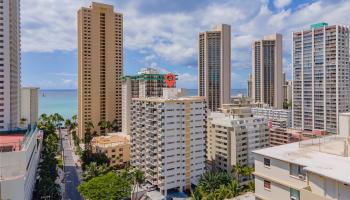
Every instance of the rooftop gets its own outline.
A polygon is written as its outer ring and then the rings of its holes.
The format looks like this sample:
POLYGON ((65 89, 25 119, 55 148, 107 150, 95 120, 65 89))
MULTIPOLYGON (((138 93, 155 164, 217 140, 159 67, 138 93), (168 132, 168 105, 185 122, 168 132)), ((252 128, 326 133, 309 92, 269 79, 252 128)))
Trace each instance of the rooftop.
POLYGON ((104 147, 108 147, 117 146, 121 145, 128 144, 130 139, 129 137, 130 136, 123 133, 111 133, 106 136, 102 136, 94 137, 92 140, 92 145, 94 145, 104 147))
POLYGON ((24 134, 22 133, 13 133, 15 134, 0 135, 0 152, 21 151, 21 145, 24 139, 24 134))
POLYGON ((348 184, 350 184, 350 167, 349 146, 350 138, 344 138, 337 135, 333 135, 331 136, 327 136, 294 143, 267 148, 253 151, 254 153, 265 156, 291 163, 297 164, 303 166, 305 170, 348 184))

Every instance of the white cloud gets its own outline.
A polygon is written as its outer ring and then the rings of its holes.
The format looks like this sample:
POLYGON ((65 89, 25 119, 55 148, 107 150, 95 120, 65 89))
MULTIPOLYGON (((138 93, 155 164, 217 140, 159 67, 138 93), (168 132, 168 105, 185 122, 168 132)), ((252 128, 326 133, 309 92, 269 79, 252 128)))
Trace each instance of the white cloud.
MULTIPOLYGON (((256 0, 228 1, 213 2, 201 7, 196 8, 190 11, 182 10, 177 10, 169 12, 142 12, 143 6, 148 2, 133 0, 119 3, 111 0, 103 0, 101 1, 114 4, 117 11, 124 13, 124 28, 125 48, 144 54, 143 64, 158 67, 155 61, 160 60, 179 65, 184 64, 184 68, 190 63, 194 63, 197 59, 197 38, 199 32, 209 30, 217 23, 226 23, 231 24, 232 36, 232 65, 235 72, 240 68, 247 68, 251 66, 251 43, 255 40, 272 33, 278 32, 284 35, 284 67, 290 63, 291 39, 291 31, 307 28, 310 24, 325 21, 331 24, 349 24, 350 1, 336 1, 319 0, 311 3, 306 3, 294 9, 287 9, 292 0, 277 0, 273 3, 278 10, 270 10, 266 0, 256 0)), ((22 2, 22 43, 23 51, 38 51, 49 52, 57 50, 76 50, 76 13, 79 7, 89 5, 91 1, 83 0, 78 1, 64 0, 59 1, 53 0, 27 0, 22 2)))
POLYGON ((293 1, 291 0, 274 0, 274 3, 275 7, 280 8, 282 8, 287 6, 293 1))
POLYGON ((52 75, 62 76, 69 77, 75 77, 78 75, 75 73, 70 73, 60 72, 58 73, 52 73, 52 75))

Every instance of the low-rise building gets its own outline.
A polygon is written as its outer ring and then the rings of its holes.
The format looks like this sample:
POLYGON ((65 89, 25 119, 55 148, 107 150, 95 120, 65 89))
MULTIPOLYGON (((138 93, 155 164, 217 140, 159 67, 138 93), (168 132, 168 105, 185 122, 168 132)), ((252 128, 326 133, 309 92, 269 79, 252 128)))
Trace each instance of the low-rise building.
MULTIPOLYGON (((237 107, 235 108, 231 108, 230 111, 226 110, 221 112, 213 112, 209 114, 207 126, 208 133, 207 134, 207 158, 210 169, 217 170, 222 170, 231 173, 234 166, 238 164, 242 166, 254 166, 254 157, 252 151, 258 149, 269 147, 269 131, 267 125, 267 120, 263 117, 257 116, 253 116, 249 107, 237 107)), ((247 177, 242 177, 242 180, 238 180, 241 184, 248 180, 247 177)))
POLYGON ((154 186, 166 197, 169 189, 178 189, 179 191, 190 190, 191 185, 196 185, 205 169, 205 148, 206 126, 206 115, 207 109, 204 97, 184 97, 181 89, 171 88, 164 88, 163 97, 157 98, 134 98, 132 101, 131 117, 132 121, 131 126, 131 165, 139 168, 145 172, 146 182, 154 186))
POLYGON ((40 158, 40 154, 42 146, 42 141, 43 133, 37 129, 35 125, 29 126, 27 130, 23 130, 1 131, 0 134, 0 199, 27 200, 31 200, 36 180, 36 172, 40 158))
POLYGON ((106 136, 102 136, 94 137, 91 142, 92 146, 92 151, 95 153, 104 153, 110 160, 110 165, 115 166, 121 167, 126 166, 129 164, 130 158, 130 137, 127 135, 123 133, 111 133, 106 136))
POLYGON ((255 193, 257 200, 279 200, 283 199, 302 200, 346 200, 350 199, 350 156, 349 145, 350 139, 334 135, 332 136, 320 137, 299 142, 262 149, 254 151, 255 157, 255 193))

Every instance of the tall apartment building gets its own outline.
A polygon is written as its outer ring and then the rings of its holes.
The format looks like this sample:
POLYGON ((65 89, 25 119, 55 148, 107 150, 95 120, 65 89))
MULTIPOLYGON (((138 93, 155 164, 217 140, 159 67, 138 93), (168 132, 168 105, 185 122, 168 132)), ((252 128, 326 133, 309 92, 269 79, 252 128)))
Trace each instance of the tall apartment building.
POLYGON ((336 25, 329 25, 325 23, 311 25, 310 29, 293 32, 293 124, 295 128, 311 130, 316 129, 326 130, 335 133, 338 125, 338 114, 349 110, 350 98, 350 80, 349 51, 349 28, 344 26, 336 25))
POLYGON ((250 98, 252 98, 252 75, 250 74, 248 79, 247 82, 247 96, 250 98))
POLYGON ((205 164, 205 148, 206 126, 206 105, 204 97, 184 97, 182 89, 170 88, 165 88, 163 92, 164 96, 159 98, 134 98, 132 101, 132 108, 131 112, 132 116, 131 145, 131 165, 136 166, 145 172, 145 177, 148 182, 159 189, 164 196, 167 196, 168 189, 189 190, 192 184, 196 185, 200 177, 204 172, 205 164))
MULTIPOLYGON (((208 117, 207 130, 208 130, 207 137, 207 145, 206 149, 207 155, 207 160, 210 168, 214 170, 222 170, 231 173, 234 166, 238 164, 242 166, 254 166, 254 161, 253 150, 269 147, 269 131, 267 125, 267 119, 260 116, 253 116, 249 107, 232 107, 234 108, 224 110, 220 112, 211 112, 208 117)), ((244 184, 248 179, 248 177, 242 177, 238 184, 244 184)))
POLYGON ((110 121, 117 120, 119 128, 121 126, 122 100, 122 83, 121 85, 123 70, 123 18, 122 14, 114 12, 114 6, 93 2, 90 8, 81 8, 78 12, 78 126, 78 133, 80 138, 83 137, 86 123, 91 122, 95 125, 94 130, 98 133, 106 131, 97 126, 98 122, 103 120, 110 121))
POLYGON ((300 200, 345 200, 350 199, 350 165, 349 138, 344 138, 337 136, 328 136, 321 138, 317 138, 289 144, 272 147, 254 151, 255 155, 255 195, 257 200, 279 200, 283 199, 300 200))
POLYGON ((29 124, 35 124, 38 120, 38 92, 39 88, 31 87, 22 87, 21 90, 21 117, 20 124, 23 128, 24 127, 29 124))
POLYGON ((283 100, 283 89, 282 87, 284 83, 282 83, 283 79, 282 72, 283 67, 282 64, 282 34, 274 34, 272 35, 266 36, 261 40, 255 41, 252 46, 252 97, 254 101, 259 102, 265 103, 277 108, 282 108, 283 100))
POLYGON ((220 108, 222 104, 226 104, 230 102, 231 84, 231 26, 224 24, 216 25, 213 30, 200 33, 199 36, 199 44, 198 67, 198 84, 199 86, 198 95, 206 97, 207 104, 210 110, 215 111, 220 108))
MULTIPOLYGON (((165 74, 160 74, 158 70, 153 68, 145 68, 138 73, 138 75, 132 76, 124 76, 122 82, 122 130, 124 133, 131 134, 131 108, 132 98, 161 97, 163 96, 163 88, 167 87, 165 80, 165 74)), ((172 87, 176 87, 175 83, 172 87)))
POLYGON ((0 36, 1 34, 0 43, 0 131, 12 129, 18 127, 18 123, 20 118, 20 81, 21 77, 20 72, 20 6, 20 0, 6 0, 4 1, 0 1, 0 36))

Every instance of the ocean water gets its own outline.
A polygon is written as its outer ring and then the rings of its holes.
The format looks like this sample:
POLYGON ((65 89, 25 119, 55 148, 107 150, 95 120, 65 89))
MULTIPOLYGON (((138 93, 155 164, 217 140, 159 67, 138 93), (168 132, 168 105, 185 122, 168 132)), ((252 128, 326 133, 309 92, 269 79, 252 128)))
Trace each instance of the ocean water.
POLYGON ((70 118, 74 115, 77 114, 77 90, 40 90, 39 93, 39 116, 44 113, 49 114, 57 113, 61 114, 64 118, 70 118))
MULTIPOLYGON (((50 114, 57 113, 61 114, 64 118, 70 118, 74 115, 77 114, 77 90, 40 90, 39 93, 39 115, 44 114, 42 113, 50 114)), ((241 94, 246 95, 246 89, 232 89, 231 94, 233 96, 239 95, 241 94)), ((196 96, 197 94, 197 89, 188 89, 186 93, 190 96, 196 96)))

